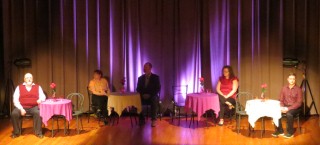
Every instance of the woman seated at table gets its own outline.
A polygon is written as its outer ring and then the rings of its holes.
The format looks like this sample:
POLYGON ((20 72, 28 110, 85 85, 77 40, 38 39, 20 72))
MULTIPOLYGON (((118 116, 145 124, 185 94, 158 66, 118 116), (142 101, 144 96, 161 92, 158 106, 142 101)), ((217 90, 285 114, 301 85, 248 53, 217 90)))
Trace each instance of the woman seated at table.
POLYGON ((238 79, 234 74, 233 70, 231 66, 224 66, 222 70, 222 75, 219 79, 216 89, 219 96, 220 106, 219 118, 220 118, 218 125, 222 126, 224 122, 224 114, 226 110, 224 109, 229 109, 229 111, 233 109, 235 105, 236 101, 235 102, 236 97, 236 93, 238 88, 238 79))
POLYGON ((108 117, 108 113, 107 108, 108 97, 107 95, 109 92, 108 82, 104 77, 103 79, 103 74, 101 70, 95 70, 93 75, 93 79, 90 81, 89 86, 89 91, 91 91, 92 95, 92 103, 94 112, 96 112, 98 117, 100 117, 104 118, 104 121, 105 125, 108 123, 106 118, 108 117))

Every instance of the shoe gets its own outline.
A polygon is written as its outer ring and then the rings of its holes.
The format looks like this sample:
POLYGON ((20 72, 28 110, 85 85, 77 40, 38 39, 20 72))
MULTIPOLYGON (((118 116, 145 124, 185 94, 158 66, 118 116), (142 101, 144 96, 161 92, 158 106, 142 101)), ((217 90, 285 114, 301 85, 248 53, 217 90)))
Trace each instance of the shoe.
POLYGON ((106 120, 104 120, 104 124, 105 126, 108 125, 108 121, 106 120))
POLYGON ((224 122, 223 120, 220 120, 218 124, 219 126, 223 126, 224 122))
POLYGON ((38 138, 42 139, 44 136, 41 134, 37 135, 38 138))
POLYGON ((155 127, 156 125, 156 120, 152 120, 151 127, 155 127))
POLYGON ((295 136, 292 134, 287 134, 282 137, 289 139, 295 136))
POLYGON ((284 136, 284 133, 283 132, 281 133, 277 131, 271 134, 273 137, 284 136))
POLYGON ((139 126, 143 126, 145 124, 145 120, 144 119, 140 119, 139 122, 139 126))
POLYGON ((10 137, 13 139, 19 137, 19 135, 17 134, 12 134, 10 137))

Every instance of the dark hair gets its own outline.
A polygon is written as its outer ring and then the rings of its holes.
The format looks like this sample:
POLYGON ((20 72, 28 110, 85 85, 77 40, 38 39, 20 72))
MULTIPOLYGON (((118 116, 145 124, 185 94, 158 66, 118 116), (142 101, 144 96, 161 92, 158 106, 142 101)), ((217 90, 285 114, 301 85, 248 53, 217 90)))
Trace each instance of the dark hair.
POLYGON ((291 72, 292 73, 289 73, 288 77, 292 76, 296 77, 296 74, 291 72))
POLYGON ((231 66, 227 65, 225 65, 224 67, 223 65, 222 72, 222 78, 224 75, 223 76, 223 71, 224 69, 228 69, 228 70, 230 74, 230 76, 228 77, 233 78, 235 77, 234 72, 231 66))
POLYGON ((102 71, 97 69, 97 70, 94 71, 94 73, 99 74, 102 79, 103 75, 103 72, 102 71))
POLYGON ((152 68, 152 64, 150 62, 146 62, 148 63, 145 63, 145 65, 149 65, 150 67, 151 68, 152 68))

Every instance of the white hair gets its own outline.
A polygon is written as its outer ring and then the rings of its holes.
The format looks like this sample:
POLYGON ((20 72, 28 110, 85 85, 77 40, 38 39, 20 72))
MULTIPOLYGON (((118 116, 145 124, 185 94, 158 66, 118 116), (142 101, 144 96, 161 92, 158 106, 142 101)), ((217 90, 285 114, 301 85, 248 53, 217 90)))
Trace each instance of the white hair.
POLYGON ((30 73, 26 73, 24 76, 24 78, 28 78, 29 77, 33 78, 32 74, 30 73))

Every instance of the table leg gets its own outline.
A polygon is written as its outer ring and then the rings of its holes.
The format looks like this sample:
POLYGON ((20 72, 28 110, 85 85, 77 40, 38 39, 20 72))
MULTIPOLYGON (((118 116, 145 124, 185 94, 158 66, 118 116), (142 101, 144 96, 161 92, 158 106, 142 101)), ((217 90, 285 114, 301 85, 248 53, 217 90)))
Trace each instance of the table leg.
POLYGON ((52 138, 54 133, 53 127, 54 125, 54 118, 52 118, 52 138))
POLYGON ((65 136, 67 132, 66 129, 66 118, 64 118, 64 134, 65 136))

